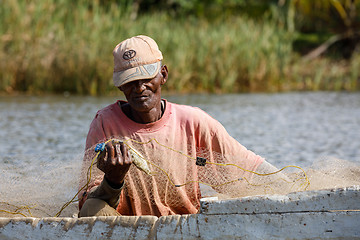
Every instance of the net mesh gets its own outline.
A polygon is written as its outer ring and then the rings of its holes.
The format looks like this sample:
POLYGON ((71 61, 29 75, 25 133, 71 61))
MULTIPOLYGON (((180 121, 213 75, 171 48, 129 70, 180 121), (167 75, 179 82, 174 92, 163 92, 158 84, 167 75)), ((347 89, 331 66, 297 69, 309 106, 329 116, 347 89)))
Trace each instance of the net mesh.
MULTIPOLYGON (((0 217, 54 217, 64 203, 70 200, 73 195, 77 192, 78 183, 79 179, 78 175, 81 170, 81 161, 82 155, 68 156, 61 155, 61 156, 54 155, 50 156, 48 154, 42 155, 36 155, 16 156, 17 159, 10 159, 9 163, 2 166, 0 181, 0 217)), ((77 211, 77 203, 71 203, 63 212, 62 216, 73 216, 77 211)))
MULTIPOLYGON (((199 197, 217 197, 221 199, 237 198, 247 196, 269 194, 286 194, 290 192, 344 187, 354 185, 360 185, 360 165, 356 163, 334 158, 322 158, 314 162, 314 164, 304 170, 297 166, 288 166, 278 169, 269 164, 262 165, 254 171, 244 168, 241 157, 235 156, 221 155, 207 149, 196 149, 196 152, 180 152, 154 140, 146 143, 129 140, 123 140, 130 149, 138 152, 137 161, 141 162, 136 165, 146 164, 150 170, 149 175, 132 164, 124 182, 132 182, 123 189, 125 195, 135 200, 155 204, 159 201, 175 207, 180 207, 183 203, 179 196, 184 195, 199 195, 199 197)), ((44 164, 25 168, 21 165, 17 168, 10 167, 3 169, 0 208, 0 217, 15 217, 32 216, 36 217, 59 216, 77 216, 77 194, 79 187, 79 175, 83 176, 80 180, 80 187, 84 190, 101 181, 104 174, 96 166, 96 154, 94 150, 95 146, 85 152, 84 163, 81 167, 82 157, 78 156, 72 161, 65 164, 61 162, 44 164), (47 169, 41 173, 32 174, 38 168, 47 169)))

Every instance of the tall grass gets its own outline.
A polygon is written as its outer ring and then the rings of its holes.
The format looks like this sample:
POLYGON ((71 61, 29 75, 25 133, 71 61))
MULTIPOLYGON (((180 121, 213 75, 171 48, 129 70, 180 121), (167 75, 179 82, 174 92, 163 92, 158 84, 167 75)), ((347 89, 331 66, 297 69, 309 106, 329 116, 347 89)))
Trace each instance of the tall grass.
POLYGON ((174 19, 167 14, 154 14, 141 16, 132 21, 130 6, 114 5, 106 10, 95 1, 90 5, 84 1, 58 0, 36 1, 14 0, 3 0, 0 9, 0 92, 24 92, 33 94, 46 92, 59 93, 66 91, 79 94, 110 94, 116 90, 112 85, 112 68, 113 64, 112 51, 117 43, 128 37, 139 34, 149 35, 157 41, 164 56, 164 62, 169 68, 169 79, 165 90, 183 92, 196 91, 219 92, 243 92, 297 90, 359 90, 359 76, 360 58, 358 53, 348 62, 335 62, 324 58, 311 62, 302 62, 292 48, 293 36, 284 28, 269 20, 255 21, 239 16, 225 19, 210 23, 205 20, 193 18, 174 19))

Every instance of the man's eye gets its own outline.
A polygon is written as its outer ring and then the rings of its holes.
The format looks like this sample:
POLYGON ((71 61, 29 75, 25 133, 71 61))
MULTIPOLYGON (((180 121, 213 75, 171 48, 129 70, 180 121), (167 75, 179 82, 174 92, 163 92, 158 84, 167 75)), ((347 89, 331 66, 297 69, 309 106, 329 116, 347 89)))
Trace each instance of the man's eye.
POLYGON ((144 80, 144 83, 148 83, 152 81, 154 79, 148 79, 144 80))

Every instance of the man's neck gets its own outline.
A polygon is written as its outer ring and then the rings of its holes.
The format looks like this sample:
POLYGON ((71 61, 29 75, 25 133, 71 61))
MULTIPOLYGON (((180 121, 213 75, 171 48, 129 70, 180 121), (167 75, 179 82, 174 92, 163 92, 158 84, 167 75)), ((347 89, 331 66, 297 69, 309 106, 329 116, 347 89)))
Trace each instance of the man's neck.
POLYGON ((165 110, 165 101, 161 100, 160 105, 152 109, 148 112, 139 112, 131 108, 130 104, 126 103, 121 104, 120 106, 122 110, 128 118, 129 118, 135 122, 145 124, 154 122, 159 120, 162 116, 165 110))

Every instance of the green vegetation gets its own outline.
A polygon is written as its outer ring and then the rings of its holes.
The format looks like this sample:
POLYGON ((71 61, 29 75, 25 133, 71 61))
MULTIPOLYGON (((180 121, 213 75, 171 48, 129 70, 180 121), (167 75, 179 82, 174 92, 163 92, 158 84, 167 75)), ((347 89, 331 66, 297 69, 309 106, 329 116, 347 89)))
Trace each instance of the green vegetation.
MULTIPOLYGON (((141 34, 149 35, 157 41, 164 55, 164 63, 168 66, 170 74, 166 87, 166 91, 189 92, 242 92, 308 90, 360 90, 360 61, 359 44, 355 44, 350 54, 345 57, 337 55, 342 49, 320 56, 302 57, 308 52, 332 36, 329 28, 324 33, 314 27, 309 35, 299 30, 304 29, 308 32, 311 25, 305 21, 298 25, 298 19, 315 17, 304 10, 310 9, 303 1, 294 1, 290 4, 284 0, 282 5, 274 1, 254 1, 251 6, 244 1, 229 1, 232 5, 223 4, 221 10, 225 14, 219 14, 219 8, 211 4, 206 8, 202 1, 173 1, 177 6, 164 4, 171 1, 163 1, 158 12, 149 1, 88 1, 57 0, 37 1, 15 0, 3 0, 0 9, 0 93, 27 93, 32 94, 69 92, 77 94, 88 94, 92 95, 111 94, 118 91, 112 86, 112 51, 117 43, 130 36, 141 34), (294 9, 299 7, 303 11, 294 16, 294 9)), ((356 40, 357 33, 352 30, 360 17, 351 15, 347 21, 346 36, 356 40)), ((213 1, 221 5, 223 1, 213 1)))

